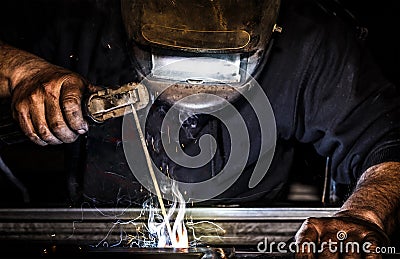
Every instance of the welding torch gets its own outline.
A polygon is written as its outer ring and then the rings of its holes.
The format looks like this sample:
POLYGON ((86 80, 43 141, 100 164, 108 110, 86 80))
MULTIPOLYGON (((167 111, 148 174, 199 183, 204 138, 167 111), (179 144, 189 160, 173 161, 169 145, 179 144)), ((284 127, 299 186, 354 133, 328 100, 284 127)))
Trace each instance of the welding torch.
POLYGON ((143 84, 137 83, 129 83, 117 88, 109 88, 98 91, 88 96, 83 103, 83 112, 92 120, 97 123, 102 123, 109 119, 119 117, 132 112, 133 107, 137 111, 143 109, 148 105, 150 98, 147 88, 143 84))

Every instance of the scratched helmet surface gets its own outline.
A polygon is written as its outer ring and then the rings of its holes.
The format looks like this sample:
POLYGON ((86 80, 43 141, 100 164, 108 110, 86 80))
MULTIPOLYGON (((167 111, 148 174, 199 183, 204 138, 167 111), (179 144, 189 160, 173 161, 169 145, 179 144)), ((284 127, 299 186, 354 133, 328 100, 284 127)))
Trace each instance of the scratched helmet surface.
MULTIPOLYGON (((132 43, 132 49, 133 57, 138 74, 143 78, 148 78, 151 82, 149 91, 158 92, 164 92, 160 95, 161 99, 172 105, 177 101, 183 98, 196 93, 207 93, 216 95, 232 102, 240 96, 238 90, 246 86, 249 76, 256 77, 263 66, 279 13, 280 0, 256 0, 252 1, 232 0, 122 0, 121 7, 126 31, 132 43), (174 63, 179 65, 170 65, 174 63)), ((200 108, 210 110, 218 106, 214 98, 207 100, 202 99, 200 106, 195 103, 183 103, 184 108, 197 110, 200 108)))

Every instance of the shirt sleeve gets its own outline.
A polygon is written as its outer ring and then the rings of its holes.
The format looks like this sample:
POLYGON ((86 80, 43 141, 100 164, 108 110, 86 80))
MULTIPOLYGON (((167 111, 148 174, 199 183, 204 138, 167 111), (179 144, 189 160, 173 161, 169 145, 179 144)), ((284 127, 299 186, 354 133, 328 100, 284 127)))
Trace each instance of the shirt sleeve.
POLYGON ((357 180, 364 170, 373 165, 389 161, 400 161, 400 96, 399 87, 391 83, 384 78, 361 42, 357 40, 353 32, 343 26, 332 23, 320 28, 316 36, 318 42, 307 70, 307 74, 299 90, 299 97, 296 110, 295 134, 297 139, 303 142, 313 143, 318 153, 332 158, 331 168, 333 179, 339 183, 348 184, 357 180))

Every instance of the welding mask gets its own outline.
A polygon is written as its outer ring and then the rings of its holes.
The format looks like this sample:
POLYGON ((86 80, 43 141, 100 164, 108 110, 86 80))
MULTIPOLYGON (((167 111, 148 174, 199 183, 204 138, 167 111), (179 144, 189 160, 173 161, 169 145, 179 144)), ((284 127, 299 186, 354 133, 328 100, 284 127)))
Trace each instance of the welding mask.
MULTIPOLYGON (((254 0, 250 1, 236 0, 122 0, 121 5, 122 13, 126 31, 132 43, 133 58, 138 74, 151 83, 147 85, 153 93, 163 93, 158 97, 172 106, 179 100, 192 94, 205 93, 215 95, 231 102, 237 100, 241 91, 248 87, 247 83, 250 77, 256 77, 264 65, 273 32, 278 28, 276 24, 281 0, 254 0)), ((180 106, 185 109, 198 111, 203 109, 209 111, 219 106, 218 99, 212 98, 208 100, 202 95, 201 99, 191 98, 191 102, 180 102, 180 106)))

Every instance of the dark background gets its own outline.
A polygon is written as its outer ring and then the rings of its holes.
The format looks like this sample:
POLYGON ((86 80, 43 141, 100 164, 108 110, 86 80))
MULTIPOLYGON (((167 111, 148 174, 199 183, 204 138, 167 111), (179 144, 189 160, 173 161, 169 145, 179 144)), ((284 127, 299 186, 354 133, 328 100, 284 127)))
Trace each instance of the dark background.
MULTIPOLYGON (((32 203, 24 204, 20 193, 0 171, 0 207, 42 206, 63 207, 73 205, 68 196, 68 165, 70 161, 70 155, 77 146, 69 145, 39 147, 27 141, 21 136, 16 135, 13 144, 0 143, 0 154, 18 178, 22 180, 30 192, 32 203)), ((398 17, 400 9, 396 0, 377 1, 345 0, 338 2, 334 0, 314 0, 327 9, 327 15, 334 15, 347 21, 349 26, 367 28, 368 34, 366 44, 385 75, 395 83, 400 84, 400 55, 398 34, 400 30, 398 17)), ((41 38, 52 25, 52 21, 57 18, 86 16, 96 6, 101 6, 106 10, 111 1, 97 0, 8 0, 0 2, 0 39, 20 48, 32 51, 32 43, 41 38)), ((304 173, 293 180, 320 185, 323 179, 324 165, 324 159, 316 155, 310 146, 300 145, 295 163, 298 171, 304 173)), ((9 104, 3 103, 0 117, 4 121, 10 122, 9 104)))

